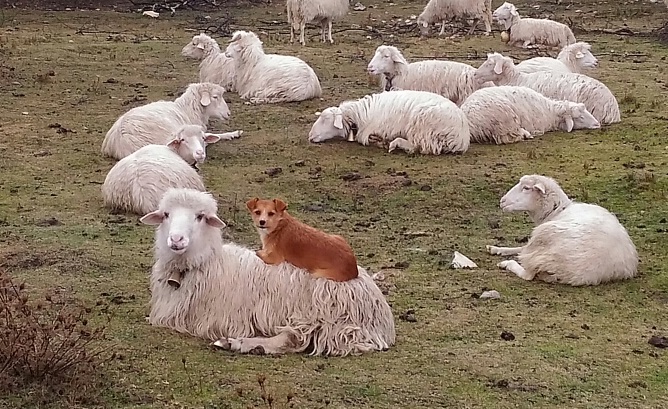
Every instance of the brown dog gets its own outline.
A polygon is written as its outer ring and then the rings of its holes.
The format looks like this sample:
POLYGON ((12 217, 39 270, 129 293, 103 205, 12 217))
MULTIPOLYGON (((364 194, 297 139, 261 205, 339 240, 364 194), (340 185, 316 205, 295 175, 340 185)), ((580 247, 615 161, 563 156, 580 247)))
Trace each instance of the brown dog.
POLYGON ((356 258, 351 247, 341 236, 328 234, 307 225, 294 218, 286 210, 288 205, 280 199, 266 200, 255 198, 246 203, 262 241, 263 249, 255 252, 266 264, 278 264, 285 261, 310 272, 313 276, 326 278, 336 281, 346 281, 358 277, 358 270, 356 258))

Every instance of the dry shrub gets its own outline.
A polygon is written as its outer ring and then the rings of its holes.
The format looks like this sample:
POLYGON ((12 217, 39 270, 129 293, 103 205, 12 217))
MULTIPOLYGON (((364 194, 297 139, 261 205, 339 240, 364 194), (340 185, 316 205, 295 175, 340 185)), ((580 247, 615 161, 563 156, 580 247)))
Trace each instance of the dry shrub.
POLYGON ((104 338, 104 327, 92 328, 87 324, 90 309, 56 291, 35 302, 30 302, 24 284, 16 284, 6 271, 0 270, 0 390, 30 397, 33 404, 40 405, 64 399, 71 403, 86 403, 95 398, 97 389, 102 386, 101 364, 113 358, 106 353, 106 348, 98 342, 104 338))

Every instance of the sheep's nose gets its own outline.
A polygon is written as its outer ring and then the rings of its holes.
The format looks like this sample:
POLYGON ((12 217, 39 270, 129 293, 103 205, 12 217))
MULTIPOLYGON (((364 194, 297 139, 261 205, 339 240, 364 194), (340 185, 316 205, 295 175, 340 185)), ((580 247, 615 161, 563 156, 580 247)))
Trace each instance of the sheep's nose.
POLYGON ((194 156, 197 161, 201 161, 205 159, 206 157, 206 155, 204 151, 200 149, 195 152, 194 156))

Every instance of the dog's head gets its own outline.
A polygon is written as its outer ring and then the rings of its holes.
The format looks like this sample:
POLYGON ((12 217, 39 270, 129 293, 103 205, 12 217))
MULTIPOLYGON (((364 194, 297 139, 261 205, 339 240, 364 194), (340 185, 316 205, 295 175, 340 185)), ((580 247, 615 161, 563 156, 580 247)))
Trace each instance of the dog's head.
POLYGON ((269 233, 274 230, 282 218, 287 207, 286 203, 280 199, 266 200, 254 198, 245 203, 250 212, 256 228, 262 232, 269 233))

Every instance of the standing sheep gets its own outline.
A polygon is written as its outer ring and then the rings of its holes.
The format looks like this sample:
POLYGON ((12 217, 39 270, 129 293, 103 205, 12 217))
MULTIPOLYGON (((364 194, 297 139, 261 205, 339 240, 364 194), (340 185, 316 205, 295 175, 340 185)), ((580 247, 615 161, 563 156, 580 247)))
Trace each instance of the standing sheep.
POLYGON ((434 23, 441 22, 441 29, 439 35, 444 35, 446 22, 456 18, 461 18, 472 17, 475 19, 468 34, 471 36, 482 18, 485 25, 485 36, 491 33, 492 16, 491 5, 493 0, 430 0, 425 7, 422 13, 418 16, 417 23, 420 29, 421 36, 426 36, 429 32, 429 26, 434 23))
MULTIPOLYGON (((225 90, 220 85, 209 83, 195 83, 189 85, 183 94, 173 101, 157 101, 141 106, 133 108, 119 117, 108 131, 103 141, 101 150, 102 154, 119 160, 129 155, 143 146, 151 144, 166 144, 180 127, 187 124, 206 126, 210 118, 226 120, 230 115, 230 111, 223 97, 225 90)), ((241 131, 220 134, 221 139, 230 139, 241 135, 241 131)))
POLYGON ((224 52, 221 52, 217 41, 202 32, 201 34, 193 36, 192 41, 184 46, 181 53, 184 57, 192 58, 201 61, 199 65, 200 70, 199 77, 199 82, 208 82, 220 85, 228 91, 234 91, 234 63, 232 59, 225 56, 224 52))
POLYGON ((360 268, 358 278, 344 282, 312 277, 308 272, 286 263, 267 265, 252 250, 230 243, 223 243, 220 229, 226 226, 217 216, 217 203, 210 194, 190 189, 170 189, 164 195, 158 208, 140 219, 143 224, 157 225, 154 248, 155 258, 150 281, 151 294, 149 323, 212 341, 219 347, 242 353, 260 353, 271 354, 309 352, 313 355, 345 356, 389 349, 395 342, 395 329, 392 311, 381 291, 364 269, 360 268), (166 279, 175 271, 185 273, 179 289, 171 288, 166 279))
POLYGON ((527 74, 520 72, 514 64, 512 59, 497 53, 491 53, 483 64, 479 67, 474 76, 480 81, 491 81, 497 85, 511 85, 528 87, 540 93, 549 98, 583 103, 589 112, 602 124, 608 124, 620 122, 620 113, 618 103, 611 91, 601 82, 584 74, 568 73, 561 73, 550 71, 544 71, 527 74))
POLYGON ((598 205, 574 202, 570 200, 558 184, 551 178, 539 175, 525 175, 520 179, 519 183, 506 193, 500 201, 500 207, 505 212, 515 212, 526 211, 536 225, 527 244, 523 247, 511 248, 487 246, 488 253, 495 255, 509 256, 518 255, 518 261, 508 260, 497 263, 499 267, 507 270, 526 280, 537 278, 548 283, 561 283, 574 286, 595 285, 610 281, 628 279, 636 275, 638 263, 637 251, 626 230, 612 213, 598 205))
POLYGON ((567 101, 559 101, 548 98, 537 92, 527 87, 506 86, 499 86, 479 90, 473 93, 460 107, 468 118, 472 142, 481 143, 509 144, 538 136, 550 131, 561 130, 568 132, 578 129, 600 129, 600 124, 586 109, 584 104, 567 101))
POLYGON ((394 46, 381 45, 376 50, 374 56, 368 65, 367 70, 371 75, 381 75, 381 90, 390 91, 393 87, 400 89, 432 92, 444 96, 459 106, 473 91, 484 86, 491 86, 495 84, 489 83, 481 85, 473 78, 476 69, 470 65, 458 62, 450 61, 430 60, 415 62, 409 64, 400 51, 394 46))
POLYGON ((122 159, 114 165, 107 175, 101 189, 105 206, 113 210, 130 212, 143 215, 157 208, 161 198, 168 188, 173 187, 190 188, 203 191, 205 187, 200 177, 192 164, 203 162, 206 157, 205 146, 218 141, 219 137, 212 134, 205 134, 203 128, 197 125, 185 125, 174 134, 172 140, 166 145, 147 145, 122 159))
POLYGON ((536 57, 523 61, 517 65, 518 70, 524 73, 530 73, 544 71, 583 73, 588 70, 595 69, 598 65, 598 60, 591 52, 591 45, 585 42, 576 42, 576 43, 566 46, 561 50, 556 59, 549 57, 536 57))
POLYGON ((347 14, 349 6, 349 0, 287 0, 286 7, 288 24, 290 24, 290 42, 294 44, 295 32, 296 28, 300 30, 299 42, 305 46, 305 28, 307 23, 321 24, 321 42, 329 41, 332 45, 334 42, 332 36, 332 22, 341 18, 347 14))
POLYGON ((409 153, 418 152, 423 154, 464 153, 469 149, 470 137, 468 121, 462 110, 449 100, 437 94, 422 91, 402 90, 368 95, 358 100, 342 102, 339 106, 325 109, 313 125, 309 134, 309 141, 316 143, 338 137, 356 140, 363 145, 368 145, 370 141, 381 141, 389 144, 389 152, 399 148, 409 153))
POLYGON ((252 103, 275 103, 307 100, 321 96, 322 92, 320 83, 314 70, 306 63, 297 57, 272 54, 265 54, 262 43, 255 33, 244 31, 235 31, 225 53, 227 57, 235 59, 235 87, 241 99, 248 99, 252 103))
POLYGON ((494 11, 493 16, 498 22, 508 33, 508 43, 512 46, 520 46, 526 48, 533 46, 542 45, 561 48, 576 42, 575 36, 570 28, 566 25, 553 20, 546 19, 526 18, 521 18, 515 6, 510 3, 506 2, 494 11))

